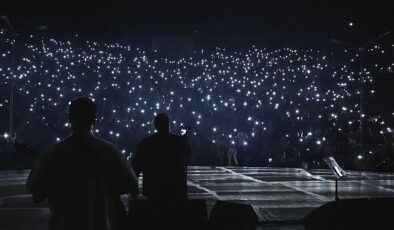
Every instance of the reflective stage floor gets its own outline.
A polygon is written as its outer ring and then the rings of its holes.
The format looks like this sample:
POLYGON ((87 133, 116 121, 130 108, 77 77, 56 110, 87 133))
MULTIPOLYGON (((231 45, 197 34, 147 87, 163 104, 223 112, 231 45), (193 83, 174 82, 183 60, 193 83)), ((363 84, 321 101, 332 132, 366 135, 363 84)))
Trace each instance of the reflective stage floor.
MULTIPOLYGON (((188 166, 188 184, 189 198, 206 200, 209 212, 217 199, 221 200, 251 204, 255 211, 261 223, 274 221, 299 220, 315 209, 323 204, 334 200, 335 190, 334 175, 328 170, 307 170, 291 168, 238 167, 214 167, 188 166)), ((49 215, 49 210, 45 204, 33 204, 31 196, 27 195, 24 187, 29 171, 24 169, 19 171, 0 171, 0 229, 46 229, 49 215)), ((385 174, 379 173, 347 171, 347 177, 339 181, 339 198, 384 197, 394 197, 394 174, 385 174)), ((271 227, 262 229, 303 229, 301 226, 271 227)))

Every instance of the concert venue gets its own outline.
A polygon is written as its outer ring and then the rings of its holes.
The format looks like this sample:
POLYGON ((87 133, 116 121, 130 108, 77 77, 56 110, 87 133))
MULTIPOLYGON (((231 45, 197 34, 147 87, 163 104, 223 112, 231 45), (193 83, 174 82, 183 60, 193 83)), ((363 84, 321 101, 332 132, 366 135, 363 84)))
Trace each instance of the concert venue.
MULTIPOLYGON (((259 229, 280 230, 325 229, 394 229, 394 143, 394 3, 389 0, 278 1, 270 0, 242 1, 116 1, 98 0, 78 1, 10 1, 0 8, 0 230, 29 229, 165 229, 161 223, 183 222, 168 229, 259 229), (155 121, 164 113, 169 117, 169 129, 187 148, 182 164, 187 197, 183 211, 179 216, 167 215, 176 205, 162 197, 160 213, 155 209, 156 199, 147 193, 148 176, 153 175, 153 184, 165 184, 166 190, 172 193, 172 179, 179 176, 172 168, 176 143, 167 141, 141 147, 144 140, 162 135, 155 121), (113 181, 131 175, 137 188, 115 193, 125 211, 125 221, 121 223, 100 225, 107 216, 93 216, 100 211, 89 211, 77 218, 89 219, 91 225, 72 224, 66 213, 86 203, 95 208, 104 197, 95 186, 84 195, 80 186, 111 178, 112 174, 119 176, 107 184, 110 191, 116 190, 113 181), (107 162, 109 169, 101 166, 99 154, 106 148, 87 149, 84 137, 66 155, 69 159, 59 163, 54 156, 75 136, 82 136, 72 113, 82 113, 83 108, 73 109, 77 99, 82 97, 95 105, 93 122, 89 123, 89 139, 102 140, 120 156, 120 164, 127 164, 125 175, 114 173, 119 167, 107 162), (78 199, 59 195, 53 183, 65 185, 78 199), (149 155, 143 167, 139 165, 140 156, 147 156, 151 149, 161 157, 149 155), (84 163, 89 170, 102 172, 83 174, 79 169, 84 163), (49 167, 39 170, 46 161, 49 167), (77 158, 75 152, 86 156, 77 158)), ((115 217, 119 214, 105 206, 105 213, 115 217)))

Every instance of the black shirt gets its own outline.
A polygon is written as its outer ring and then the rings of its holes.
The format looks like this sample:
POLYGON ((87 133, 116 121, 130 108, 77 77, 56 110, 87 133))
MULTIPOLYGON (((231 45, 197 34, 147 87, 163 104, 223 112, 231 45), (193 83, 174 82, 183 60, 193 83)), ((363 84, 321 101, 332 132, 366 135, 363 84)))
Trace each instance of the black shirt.
POLYGON ((32 193, 35 202, 41 202, 47 199, 51 210, 51 220, 50 229, 75 229, 108 230, 119 228, 117 221, 118 215, 121 207, 120 194, 129 193, 137 193, 138 190, 137 179, 133 171, 129 168, 127 163, 118 150, 111 144, 95 137, 90 134, 85 134, 81 135, 72 135, 63 141, 52 146, 40 158, 37 165, 30 174, 27 184, 28 191, 32 193))
POLYGON ((153 201, 169 202, 168 203, 184 200, 187 198, 187 182, 185 164, 186 158, 190 153, 190 147, 184 137, 167 132, 165 133, 156 133, 142 140, 139 144, 136 152, 133 158, 132 163, 133 168, 138 176, 140 172, 143 172, 143 194, 153 201))

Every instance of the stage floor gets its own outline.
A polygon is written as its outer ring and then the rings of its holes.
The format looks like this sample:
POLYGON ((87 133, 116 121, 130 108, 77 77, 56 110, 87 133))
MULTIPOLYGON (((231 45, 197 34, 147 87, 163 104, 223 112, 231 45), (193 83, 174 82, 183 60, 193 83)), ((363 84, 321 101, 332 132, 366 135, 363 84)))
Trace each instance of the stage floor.
MULTIPOLYGON (((292 168, 239 167, 214 167, 188 166, 188 175, 189 199, 206 199, 209 212, 216 200, 221 200, 251 204, 259 218, 260 222, 290 220, 300 220, 310 212, 325 203, 334 200, 335 185, 332 173, 327 170, 307 170, 292 168)), ((19 171, 0 171, 0 229, 46 229, 49 215, 49 210, 45 204, 38 205, 32 203, 31 196, 27 195, 24 187, 30 170, 21 170, 19 171)), ((384 197, 394 197, 394 174, 385 174, 379 173, 347 171, 348 176, 339 182, 339 198, 384 197)), ((270 228, 263 229, 303 229, 299 227, 270 228)))

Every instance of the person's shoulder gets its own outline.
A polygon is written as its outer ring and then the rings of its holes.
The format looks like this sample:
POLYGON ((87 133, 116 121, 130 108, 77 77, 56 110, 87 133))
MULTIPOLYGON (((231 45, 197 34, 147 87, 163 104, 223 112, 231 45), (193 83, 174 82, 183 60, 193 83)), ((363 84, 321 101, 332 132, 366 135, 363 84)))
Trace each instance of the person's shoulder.
POLYGON ((51 145, 47 147, 42 151, 41 150, 40 158, 43 160, 48 160, 52 159, 58 155, 65 149, 67 148, 67 139, 61 141, 51 145))
POLYGON ((152 134, 143 138, 142 139, 140 142, 141 145, 148 144, 152 143, 153 142, 158 138, 158 134, 157 133, 153 133, 155 134, 152 134))
POLYGON ((118 152, 118 149, 111 143, 107 141, 93 136, 92 140, 94 145, 99 149, 100 149, 107 152, 118 152))
POLYGON ((51 145, 47 148, 45 152, 51 153, 55 153, 63 150, 64 149, 68 148, 68 147, 70 144, 70 136, 58 142, 51 145))
POLYGON ((176 137, 174 138, 182 137, 180 135, 172 133, 171 131, 169 134, 171 137, 176 137))
POLYGON ((183 137, 179 135, 172 133, 169 134, 169 135, 171 139, 179 141, 183 139, 183 137))

